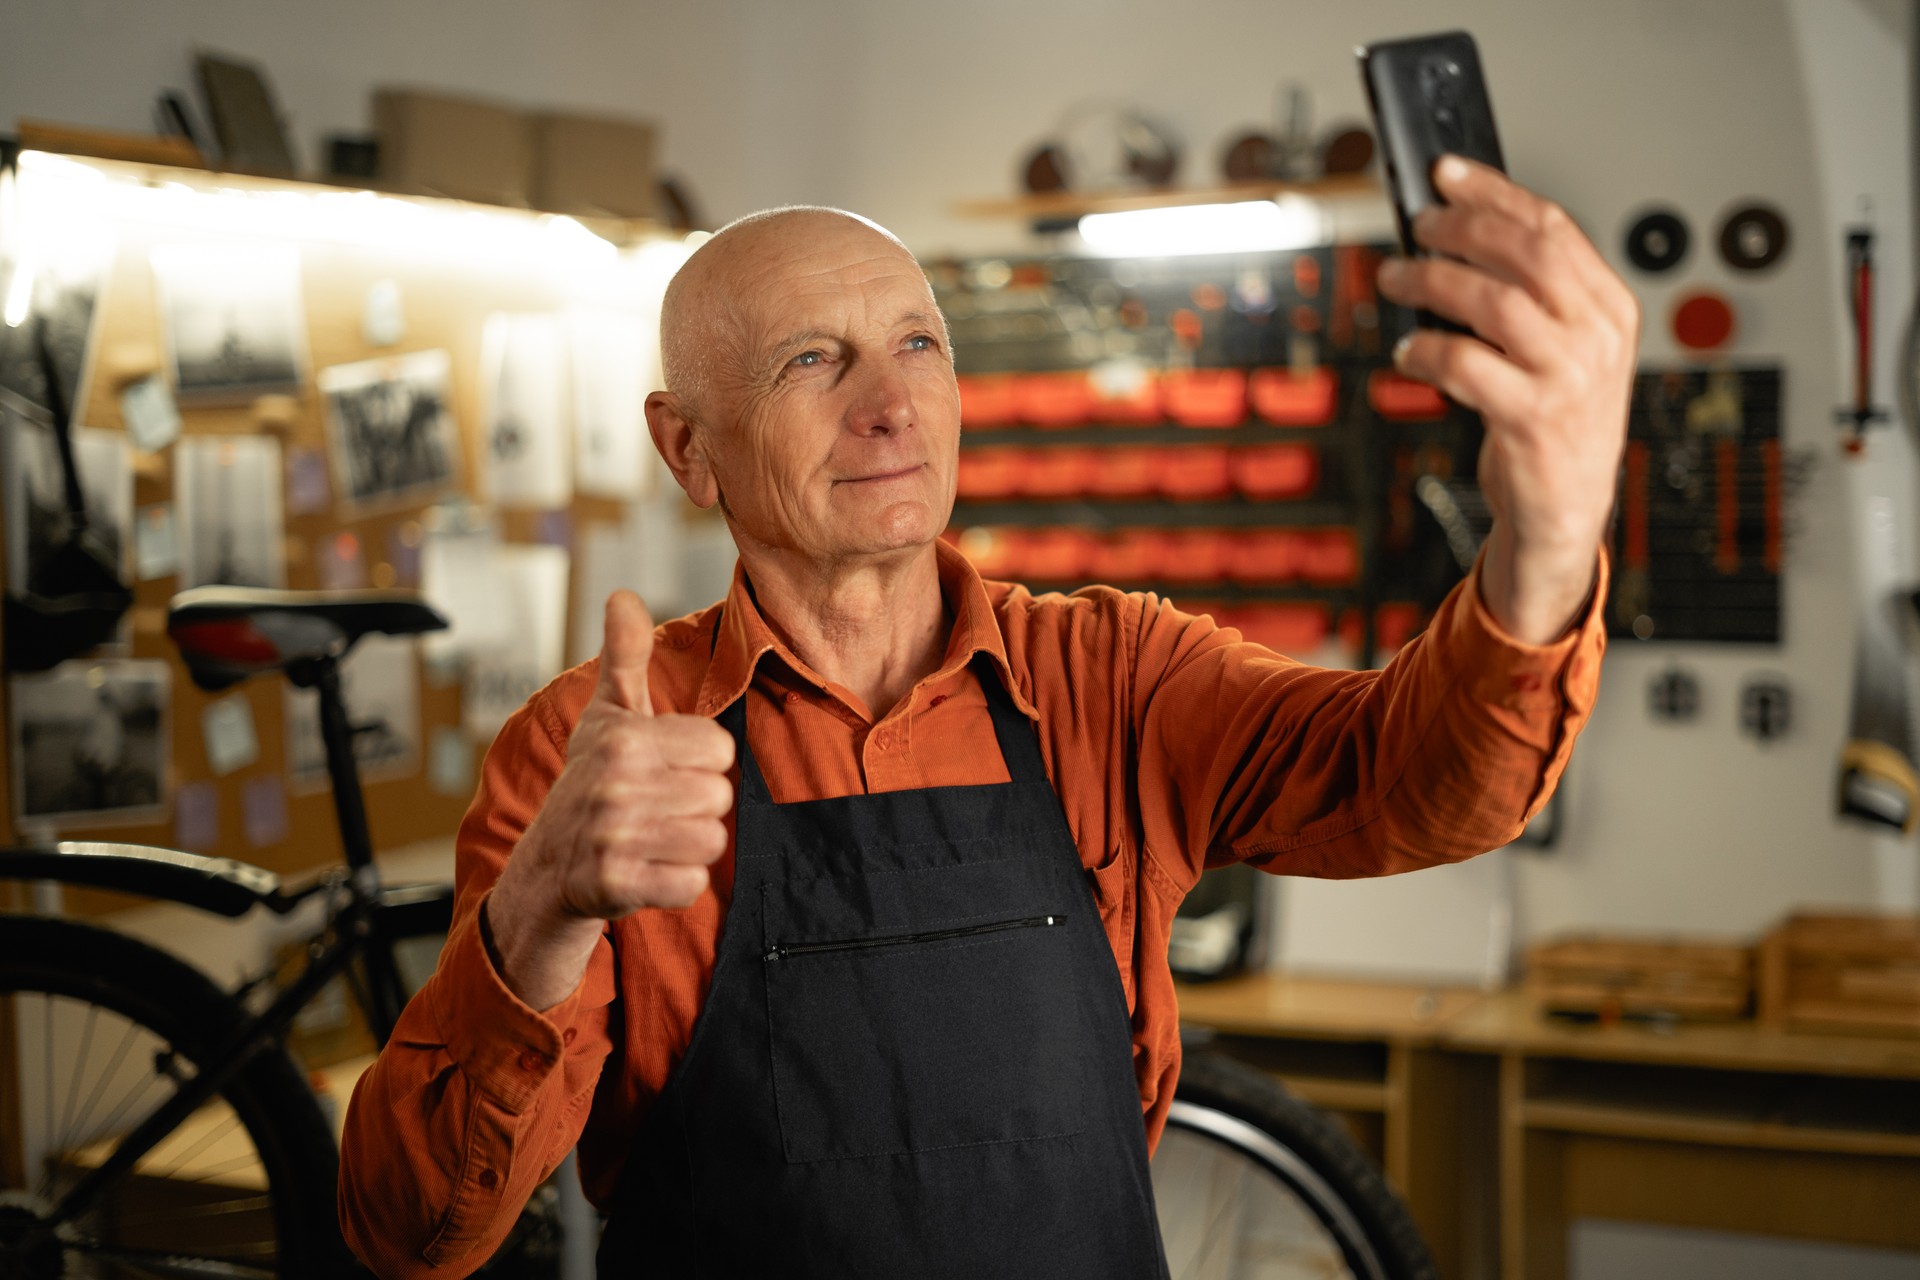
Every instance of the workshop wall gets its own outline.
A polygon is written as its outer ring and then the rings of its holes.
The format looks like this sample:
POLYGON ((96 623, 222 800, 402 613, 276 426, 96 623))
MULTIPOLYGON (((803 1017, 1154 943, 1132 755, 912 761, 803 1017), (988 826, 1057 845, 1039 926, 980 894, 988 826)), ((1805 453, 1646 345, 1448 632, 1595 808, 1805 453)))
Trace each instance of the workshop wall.
MULTIPOLYGON (((1906 6, 1893 0, 1696 0, 1605 5, 1464 0, 1439 9, 1405 0, 1357 8, 1220 0, 1194 9, 1130 0, 913 6, 853 0, 797 7, 764 0, 631 6, 588 0, 399 5, 349 0, 324 8, 170 0, 144 4, 35 0, 14 10, 0 64, 0 121, 20 114, 143 129, 155 89, 188 84, 186 49, 197 43, 257 58, 270 70, 305 156, 325 131, 365 126, 368 90, 376 83, 431 84, 514 99, 649 115, 664 122, 663 167, 685 174, 713 220, 772 203, 819 200, 854 207, 891 226, 922 253, 1020 247, 1021 227, 956 219, 955 202, 1011 191, 1018 159, 1076 102, 1122 98, 1169 121, 1187 140, 1186 180, 1211 178, 1228 133, 1268 119, 1281 82, 1307 85, 1321 123, 1364 114, 1350 50, 1367 39, 1458 23, 1479 34, 1513 171, 1567 205, 1615 260, 1626 214, 1655 199, 1677 206, 1703 235, 1742 196, 1773 201, 1794 225, 1792 252, 1767 276, 1732 278, 1704 243, 1668 286, 1636 277, 1647 314, 1645 360, 1676 360, 1665 315, 1677 283, 1722 289, 1742 316, 1734 357, 1780 362, 1787 374, 1786 446, 1816 460, 1792 508, 1781 647, 1614 645, 1597 714, 1567 779, 1565 840, 1551 853, 1522 855, 1483 892, 1508 895, 1520 937, 1577 925, 1756 932, 1795 903, 1912 903, 1915 847, 1842 825, 1833 817, 1832 785, 1849 709, 1859 510, 1872 491, 1911 511, 1913 455, 1903 436, 1881 431, 1863 460, 1844 462, 1834 444, 1850 333, 1841 310, 1841 230, 1869 193, 1881 239, 1881 402, 1891 403, 1891 353, 1911 286, 1906 6), (1761 747, 1736 731, 1738 684, 1757 671, 1782 674, 1795 695, 1795 728, 1784 741, 1761 747), (1645 683, 1673 662, 1691 667, 1703 686, 1703 717, 1689 726, 1661 727, 1645 711, 1645 683)), ((1420 966, 1402 925, 1427 899, 1414 884, 1294 886, 1300 902, 1382 970, 1420 966)))

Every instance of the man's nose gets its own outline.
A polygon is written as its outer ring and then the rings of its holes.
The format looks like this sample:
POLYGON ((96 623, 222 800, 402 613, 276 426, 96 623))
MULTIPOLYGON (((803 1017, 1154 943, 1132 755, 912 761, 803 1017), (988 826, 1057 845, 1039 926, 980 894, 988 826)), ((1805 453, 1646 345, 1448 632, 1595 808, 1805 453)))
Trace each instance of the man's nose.
POLYGON ((915 415, 911 387, 904 373, 891 360, 881 357, 861 361, 855 365, 853 395, 849 408, 848 426, 860 435, 878 432, 898 433, 913 425, 915 415))

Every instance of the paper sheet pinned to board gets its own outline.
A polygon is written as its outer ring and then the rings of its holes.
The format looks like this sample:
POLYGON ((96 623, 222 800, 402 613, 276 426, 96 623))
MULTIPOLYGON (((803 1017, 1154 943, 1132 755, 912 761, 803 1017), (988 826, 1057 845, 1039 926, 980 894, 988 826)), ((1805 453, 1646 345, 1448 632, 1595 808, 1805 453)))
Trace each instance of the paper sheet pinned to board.
POLYGON ((467 648, 463 680, 463 727, 479 740, 490 740, 509 716, 563 669, 569 554, 562 548, 543 545, 501 544, 493 554, 490 575, 493 603, 504 624, 500 639, 467 648))
POLYGON ((628 589, 638 594, 657 623, 708 602, 687 600, 684 567, 685 540, 682 522, 685 499, 677 492, 629 505, 622 525, 586 525, 581 531, 571 660, 578 663, 597 654, 602 644, 606 600, 615 590, 628 589))
POLYGON ((485 497, 505 507, 545 509, 564 506, 571 498, 567 404, 568 364, 562 324, 552 314, 498 312, 487 317, 482 335, 482 472, 485 497))
POLYGON ((657 337, 652 327, 627 314, 581 311, 566 317, 571 359, 576 487, 583 493, 626 499, 639 497, 647 485, 654 453, 645 418, 644 403, 647 393, 659 385, 657 337))

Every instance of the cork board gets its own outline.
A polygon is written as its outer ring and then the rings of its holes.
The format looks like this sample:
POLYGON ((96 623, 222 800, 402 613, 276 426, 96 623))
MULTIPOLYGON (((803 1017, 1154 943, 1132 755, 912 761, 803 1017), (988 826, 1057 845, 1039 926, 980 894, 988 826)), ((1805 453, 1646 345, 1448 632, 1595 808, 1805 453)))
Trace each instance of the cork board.
MULTIPOLYGON (((258 227, 198 227, 189 218, 164 221, 109 209, 114 246, 94 328, 88 381, 73 414, 76 426, 124 433, 120 394, 133 380, 165 371, 167 345, 151 254, 158 245, 259 243, 298 246, 305 336, 304 377, 296 394, 235 403, 179 403, 183 437, 271 435, 279 440, 283 464, 300 449, 328 458, 330 508, 285 517, 285 585, 296 590, 322 587, 317 549, 343 531, 357 536, 372 585, 415 586, 402 547, 417 544, 422 516, 433 503, 461 493, 479 496, 481 331, 490 312, 618 312, 644 324, 649 337, 657 320, 658 292, 635 288, 633 272, 563 269, 541 255, 490 251, 472 237, 440 247, 335 238, 291 239, 264 219, 258 227), (332 462, 315 374, 332 366, 429 350, 446 350, 450 359, 449 401, 461 443, 454 484, 433 494, 361 512, 340 505, 342 479, 332 462), (369 290, 378 282, 401 297, 405 334, 392 345, 370 345, 363 326, 369 290)), ((172 676, 166 728, 169 804, 164 817, 143 824, 59 827, 61 839, 101 839, 177 847, 174 805, 184 785, 208 784, 213 788, 216 836, 195 851, 240 859, 292 877, 337 862, 341 854, 328 790, 296 787, 288 780, 283 679, 269 675, 211 695, 194 686, 164 633, 175 577, 134 581, 135 601, 118 642, 88 656, 164 660, 172 676), (259 742, 256 761, 216 777, 202 730, 202 714, 211 700, 244 698, 259 742), (273 776, 285 784, 285 835, 259 844, 249 839, 242 806, 247 784, 273 776)), ((367 807, 376 850, 452 835, 471 797, 471 789, 436 788, 428 778, 435 733, 461 724, 461 690, 456 680, 420 666, 418 748, 412 770, 366 784, 367 807)), ((501 511, 502 540, 578 542, 583 531, 622 520, 625 502, 576 494, 557 519, 553 512, 501 511)), ((175 447, 134 455, 134 509, 175 500, 175 447)), ((68 889, 67 908, 82 915, 117 905, 112 896, 68 889)), ((14 834, 14 791, 0 786, 0 821, 14 834)), ((12 779, 11 741, 0 741, 0 777, 12 779)), ((472 776, 487 743, 468 740, 472 776)), ((252 182, 300 194, 317 188, 252 182)))

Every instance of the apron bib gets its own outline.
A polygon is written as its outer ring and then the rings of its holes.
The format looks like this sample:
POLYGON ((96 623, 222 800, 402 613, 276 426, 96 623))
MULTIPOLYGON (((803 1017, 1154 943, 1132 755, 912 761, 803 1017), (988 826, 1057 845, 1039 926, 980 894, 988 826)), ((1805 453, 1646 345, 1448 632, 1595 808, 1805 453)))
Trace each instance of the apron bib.
POLYGON ((718 717, 736 739, 739 767, 735 882, 710 987, 686 1052, 641 1127, 617 1190, 599 1252, 599 1276, 828 1278, 1163 1280, 1167 1275, 1155 1212, 1123 990, 1081 861, 1029 726, 984 658, 975 664, 1011 781, 774 805, 747 743, 744 697, 718 717))

